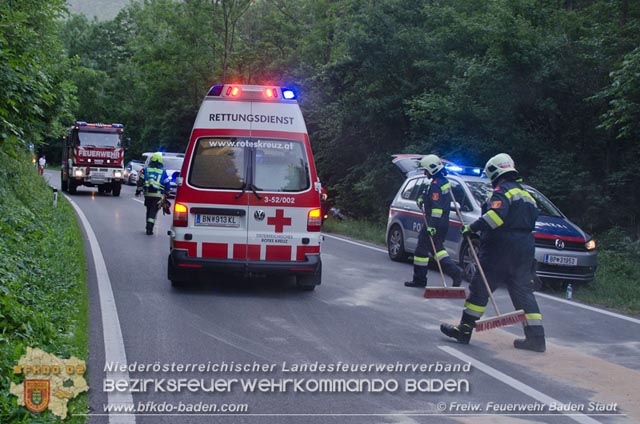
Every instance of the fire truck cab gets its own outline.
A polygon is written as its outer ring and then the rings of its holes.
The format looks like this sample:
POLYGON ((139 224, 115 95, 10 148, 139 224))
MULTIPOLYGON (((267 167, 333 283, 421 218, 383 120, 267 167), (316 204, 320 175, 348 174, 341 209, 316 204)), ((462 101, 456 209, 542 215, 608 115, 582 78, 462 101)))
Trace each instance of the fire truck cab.
POLYGON ((237 273, 245 276, 277 274, 295 276, 297 285, 301 290, 313 290, 321 281, 321 261, 320 257, 322 216, 320 203, 321 185, 318 179, 306 127, 294 91, 283 87, 247 85, 216 85, 211 88, 201 106, 194 125, 179 178, 173 213, 173 224, 170 232, 170 254, 168 258, 168 277, 174 286, 198 278, 214 279, 221 273, 237 273))
POLYGON ((63 143, 63 155, 61 171, 61 189, 74 195, 78 186, 98 187, 98 193, 112 193, 114 197, 120 195, 123 173, 124 148, 122 144, 123 124, 115 124, 89 123, 82 121, 78 121, 70 127, 63 143))

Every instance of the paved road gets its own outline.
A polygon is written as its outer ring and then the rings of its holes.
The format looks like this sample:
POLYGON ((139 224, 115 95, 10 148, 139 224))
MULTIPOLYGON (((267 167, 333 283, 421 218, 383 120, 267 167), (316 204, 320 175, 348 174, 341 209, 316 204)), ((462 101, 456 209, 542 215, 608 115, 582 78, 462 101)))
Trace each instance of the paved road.
MULTIPOLYGON (((384 250, 326 235, 323 247, 323 283, 313 292, 299 292, 292 279, 242 279, 220 276, 209 284, 198 284, 182 290, 172 289, 166 275, 170 218, 161 216, 153 237, 144 235, 144 207, 133 195, 134 187, 124 187, 120 197, 100 196, 95 189, 81 188, 71 199, 86 218, 91 317, 89 376, 92 423, 120 422, 153 423, 381 423, 640 423, 640 320, 605 314, 539 295, 548 335, 548 351, 544 354, 516 351, 511 341, 523 333, 519 326, 477 333, 468 347, 453 343, 439 333, 440 321, 457 322, 462 308, 462 300, 423 300, 421 290, 404 288, 401 283, 411 275, 411 265, 390 262, 384 250), (147 381, 146 391, 121 395, 106 394, 114 372, 104 372, 114 359, 126 360, 129 365, 150 366, 150 370, 121 373, 120 378, 147 381), (163 408, 191 408, 209 404, 241 411, 214 415, 200 411, 160 413, 163 408), (169 379, 192 379, 216 390, 215 394, 196 388, 170 392, 169 379), (136 415, 107 415, 105 410, 121 402, 138 408, 136 415), (326 367, 357 366, 362 368, 330 372, 312 368, 296 372, 296 366, 326 367), (103 262, 91 260, 91 233, 95 234, 103 262), (201 365, 205 370, 153 370, 153 366, 170 367, 201 365), (265 380, 252 390, 241 383, 265 380), (412 381, 420 381, 423 391, 412 392, 412 381), (566 409, 561 412, 551 411, 553 405, 566 409)), ((504 311, 512 309, 505 291, 496 292, 504 311)), ((55 187, 59 177, 47 173, 55 187)), ((434 273, 429 278, 435 282, 440 277, 434 273)))

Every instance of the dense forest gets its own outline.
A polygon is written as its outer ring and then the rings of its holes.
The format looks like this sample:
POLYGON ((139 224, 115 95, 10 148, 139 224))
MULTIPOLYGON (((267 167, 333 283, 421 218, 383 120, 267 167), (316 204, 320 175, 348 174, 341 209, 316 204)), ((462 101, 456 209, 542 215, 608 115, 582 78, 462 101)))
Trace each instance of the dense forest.
POLYGON ((73 120, 122 122, 132 142, 128 157, 153 149, 184 150, 198 106, 209 85, 223 82, 288 85, 298 90, 322 181, 336 202, 353 216, 379 221, 385 220, 388 204, 402 180, 390 163, 391 153, 436 153, 462 165, 483 165, 490 156, 500 152, 510 152, 525 179, 542 190, 574 220, 593 233, 620 226, 635 240, 640 234, 640 192, 635 183, 640 164, 640 2, 625 0, 316 0, 134 0, 111 21, 98 21, 67 13, 64 0, 6 0, 0 3, 0 129, 2 149, 18 151, 33 143, 52 158, 59 154, 58 139, 73 120))

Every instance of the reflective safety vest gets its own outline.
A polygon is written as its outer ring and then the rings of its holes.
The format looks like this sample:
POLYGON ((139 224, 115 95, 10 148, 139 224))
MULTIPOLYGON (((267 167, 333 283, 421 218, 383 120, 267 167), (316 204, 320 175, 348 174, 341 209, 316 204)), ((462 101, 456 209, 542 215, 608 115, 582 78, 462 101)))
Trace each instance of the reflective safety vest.
POLYGON ((144 184, 144 192, 145 196, 156 197, 161 197, 165 192, 169 190, 169 186, 168 177, 165 170, 162 168, 158 168, 150 166, 142 172, 142 177, 144 184))

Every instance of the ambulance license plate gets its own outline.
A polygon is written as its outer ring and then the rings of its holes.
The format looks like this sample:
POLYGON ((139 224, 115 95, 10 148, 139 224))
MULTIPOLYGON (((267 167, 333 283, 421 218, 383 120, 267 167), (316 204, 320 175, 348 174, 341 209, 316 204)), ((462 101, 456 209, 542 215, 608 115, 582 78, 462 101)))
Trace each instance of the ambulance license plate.
POLYGON ((237 216, 224 215, 196 214, 196 220, 195 225, 202 226, 227 227, 239 227, 240 225, 239 220, 237 216))
POLYGON ((577 266, 577 258, 573 257, 560 256, 552 255, 545 255, 544 260, 545 263, 553 265, 570 266, 577 266))

